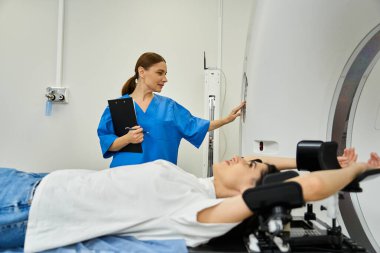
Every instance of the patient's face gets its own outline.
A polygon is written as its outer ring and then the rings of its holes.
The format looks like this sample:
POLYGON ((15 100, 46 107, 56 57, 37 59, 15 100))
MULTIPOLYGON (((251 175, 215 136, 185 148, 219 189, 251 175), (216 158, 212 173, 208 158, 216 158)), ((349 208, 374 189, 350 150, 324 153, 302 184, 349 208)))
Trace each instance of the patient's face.
POLYGON ((256 185, 255 184, 262 176, 268 169, 268 166, 265 164, 253 162, 248 162, 240 157, 236 156, 231 159, 224 161, 214 165, 214 176, 216 180, 218 180, 226 187, 240 191, 243 188, 248 188, 256 185))

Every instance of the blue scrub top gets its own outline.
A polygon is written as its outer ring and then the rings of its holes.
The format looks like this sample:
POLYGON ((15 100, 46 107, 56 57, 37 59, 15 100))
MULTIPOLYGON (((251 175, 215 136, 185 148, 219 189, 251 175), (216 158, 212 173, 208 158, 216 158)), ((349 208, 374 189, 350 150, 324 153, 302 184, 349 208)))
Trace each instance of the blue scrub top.
MULTIPOLYGON (((109 107, 106 108, 101 118, 97 131, 100 140, 100 144, 104 158, 114 157, 109 167, 114 167, 124 165, 138 164, 153 161, 159 159, 163 159, 171 162, 177 165, 178 150, 181 139, 184 138, 196 147, 199 148, 204 138, 208 131, 210 121, 195 117, 185 108, 170 98, 155 94, 145 113, 134 101, 136 115, 138 124, 146 131, 142 145, 143 153, 121 152, 115 152, 107 151, 118 136, 115 135, 114 129, 110 112, 109 107)), ((129 98, 129 95, 125 95, 120 98, 129 98)))

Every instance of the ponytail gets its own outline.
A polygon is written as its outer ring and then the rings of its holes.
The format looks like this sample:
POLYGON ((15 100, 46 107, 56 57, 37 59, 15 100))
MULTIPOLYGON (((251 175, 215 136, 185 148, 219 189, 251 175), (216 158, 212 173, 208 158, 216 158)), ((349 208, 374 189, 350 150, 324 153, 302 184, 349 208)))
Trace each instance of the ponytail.
POLYGON ((135 91, 136 86, 137 78, 138 80, 136 73, 135 75, 128 79, 128 80, 123 86, 121 92, 122 96, 124 96, 124 95, 133 93, 134 89, 135 91))

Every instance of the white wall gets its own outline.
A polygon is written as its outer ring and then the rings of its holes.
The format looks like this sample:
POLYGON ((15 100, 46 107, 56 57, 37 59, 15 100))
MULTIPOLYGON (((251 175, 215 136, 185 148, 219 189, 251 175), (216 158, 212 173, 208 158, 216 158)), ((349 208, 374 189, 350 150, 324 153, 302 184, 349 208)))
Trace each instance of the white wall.
MULTIPOLYGON (((110 161, 102 158, 96 131, 99 119, 109 99, 119 97, 121 86, 133 73, 134 65, 139 55, 146 51, 156 51, 166 58, 168 65, 168 83, 161 94, 174 99, 186 107, 195 115, 203 116, 203 51, 207 52, 208 66, 216 66, 217 62, 218 0, 142 0, 65 0, 62 85, 70 89, 70 103, 66 105, 54 105, 51 118, 44 116, 45 98, 45 90, 47 86, 54 86, 56 75, 56 48, 58 1, 46 0, 0 0, 0 114, 2 118, 0 128, 0 167, 13 167, 29 171, 50 171, 69 168, 100 169, 108 167, 110 161)), ((223 0, 223 59, 222 66, 227 79, 227 90, 224 115, 240 102, 240 87, 245 43, 251 4, 250 0, 223 0)), ((202 151, 183 141, 180 148, 179 165, 198 175, 201 175, 202 151)), ((222 134, 222 152, 229 156, 238 152, 238 121, 224 128, 225 138, 222 134)))

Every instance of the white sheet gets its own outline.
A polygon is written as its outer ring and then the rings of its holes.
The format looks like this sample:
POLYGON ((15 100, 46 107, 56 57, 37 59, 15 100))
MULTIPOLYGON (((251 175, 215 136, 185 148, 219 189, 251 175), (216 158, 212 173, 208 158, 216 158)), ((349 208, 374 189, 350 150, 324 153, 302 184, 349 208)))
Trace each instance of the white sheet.
POLYGON ((215 194, 210 182, 200 180, 171 163, 161 160, 157 161, 140 165, 126 166, 100 171, 82 170, 66 170, 54 172, 45 177, 37 189, 31 208, 25 245, 25 252, 34 252, 68 245, 89 239, 109 234, 131 235, 143 240, 172 239, 185 238, 187 246, 195 246, 208 241, 211 238, 223 234, 237 224, 201 224, 196 221, 196 212, 213 205, 218 204, 221 200, 215 198, 215 194))

